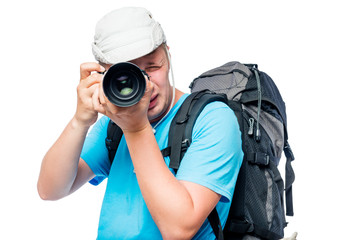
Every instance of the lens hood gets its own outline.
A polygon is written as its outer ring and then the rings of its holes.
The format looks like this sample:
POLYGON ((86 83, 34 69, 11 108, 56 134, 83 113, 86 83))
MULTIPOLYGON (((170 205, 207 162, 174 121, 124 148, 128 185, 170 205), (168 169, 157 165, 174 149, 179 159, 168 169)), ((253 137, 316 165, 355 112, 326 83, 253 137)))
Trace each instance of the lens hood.
POLYGON ((145 92, 146 86, 146 79, 141 69, 137 65, 127 62, 122 62, 111 66, 104 76, 103 83, 103 88, 105 95, 109 100, 113 104, 120 107, 128 107, 138 103, 143 96, 145 92))

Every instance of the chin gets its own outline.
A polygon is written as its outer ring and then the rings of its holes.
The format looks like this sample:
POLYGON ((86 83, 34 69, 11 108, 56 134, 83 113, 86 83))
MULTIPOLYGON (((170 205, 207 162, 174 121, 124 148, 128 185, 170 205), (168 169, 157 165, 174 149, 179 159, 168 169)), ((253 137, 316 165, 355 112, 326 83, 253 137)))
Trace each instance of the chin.
POLYGON ((151 109, 148 112, 148 118, 150 122, 151 123, 159 121, 166 113, 166 111, 159 111, 157 107, 155 107, 151 109))

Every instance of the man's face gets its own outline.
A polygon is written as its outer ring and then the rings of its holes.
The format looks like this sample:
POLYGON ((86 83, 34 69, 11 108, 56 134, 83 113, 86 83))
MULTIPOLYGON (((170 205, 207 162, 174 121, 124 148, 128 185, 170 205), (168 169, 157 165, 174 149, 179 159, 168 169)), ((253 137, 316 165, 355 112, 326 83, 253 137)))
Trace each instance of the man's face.
MULTIPOLYGON (((129 62, 137 65, 141 69, 146 71, 150 78, 150 81, 154 83, 154 87, 149 106, 148 111, 148 117, 151 122, 155 122, 161 119, 165 115, 167 111, 170 107, 172 96, 172 88, 169 81, 169 64, 166 51, 163 45, 162 45, 149 54, 129 62)), ((105 67, 109 69, 110 65, 107 65, 105 67)))

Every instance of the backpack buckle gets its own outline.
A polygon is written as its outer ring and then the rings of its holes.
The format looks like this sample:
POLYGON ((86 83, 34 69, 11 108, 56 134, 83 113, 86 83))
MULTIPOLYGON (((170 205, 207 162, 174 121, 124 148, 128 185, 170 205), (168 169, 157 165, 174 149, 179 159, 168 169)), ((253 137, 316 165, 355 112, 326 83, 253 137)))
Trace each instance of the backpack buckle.
POLYGON ((269 164, 270 160, 270 156, 268 154, 259 152, 254 152, 256 153, 249 153, 248 158, 247 158, 249 162, 254 163, 252 164, 267 166, 269 164))
POLYGON ((189 139, 185 139, 182 141, 181 148, 181 149, 186 151, 186 150, 190 145, 191 143, 189 139))
POLYGON ((111 150, 111 146, 112 140, 108 138, 105 139, 106 148, 109 150, 111 150))
POLYGON ((117 142, 112 140, 113 139, 107 138, 105 140, 106 147, 109 151, 113 150, 117 150, 118 143, 117 142))
POLYGON ((288 142, 286 142, 284 147, 284 151, 286 158, 293 160, 295 159, 294 155, 290 146, 288 142))
POLYGON ((184 119, 180 120, 182 119, 176 121, 176 124, 182 124, 188 121, 189 117, 189 115, 186 115, 184 119))

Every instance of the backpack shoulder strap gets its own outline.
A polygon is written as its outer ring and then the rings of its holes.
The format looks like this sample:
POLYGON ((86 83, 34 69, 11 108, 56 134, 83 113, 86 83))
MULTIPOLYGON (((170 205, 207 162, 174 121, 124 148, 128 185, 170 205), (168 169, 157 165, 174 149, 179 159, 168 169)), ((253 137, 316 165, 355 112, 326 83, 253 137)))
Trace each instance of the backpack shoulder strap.
POLYGON ((107 136, 105 140, 105 143, 108 150, 108 154, 110 163, 110 167, 112 165, 118 146, 122 137, 123 133, 120 127, 115 124, 111 119, 108 124, 107 132, 107 136))
POLYGON ((291 164, 291 162, 296 159, 287 140, 284 147, 284 152, 286 157, 285 172, 285 186, 286 206, 286 215, 288 216, 292 216, 294 215, 293 208, 292 186, 292 185, 295 179, 295 174, 291 164))
MULTIPOLYGON (((196 120, 206 105, 215 101, 220 101, 228 104, 227 98, 225 94, 217 94, 208 90, 204 90, 191 93, 185 100, 172 121, 170 127, 168 139, 168 147, 162 151, 164 157, 170 156, 170 160, 169 167, 174 169, 175 173, 176 173, 180 165, 181 160, 187 149, 190 145, 192 141, 192 131, 196 120)), ((217 239, 219 240, 223 240, 224 238, 223 232, 218 214, 216 208, 214 208, 208 217, 208 219, 217 239)))
POLYGON ((204 91, 195 92, 191 94, 187 97, 175 116, 171 123, 169 132, 168 141, 168 147, 162 151, 164 156, 170 156, 170 162, 169 167, 174 169, 175 173, 178 170, 181 160, 188 147, 189 147, 192 141, 192 133, 193 127, 197 118, 206 105, 211 102, 217 101, 221 101, 227 103, 227 99, 225 95, 221 94, 216 94, 208 90, 202 90, 204 91))

